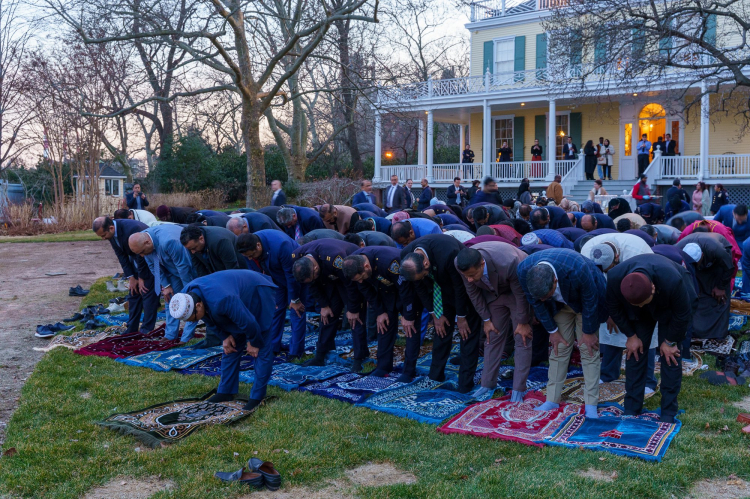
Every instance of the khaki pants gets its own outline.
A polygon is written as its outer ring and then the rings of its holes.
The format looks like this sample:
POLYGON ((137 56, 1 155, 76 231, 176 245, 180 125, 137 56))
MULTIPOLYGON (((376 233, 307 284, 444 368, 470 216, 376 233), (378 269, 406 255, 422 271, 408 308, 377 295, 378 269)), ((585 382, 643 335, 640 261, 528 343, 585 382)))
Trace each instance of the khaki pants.
POLYGON ((558 352, 556 356, 553 348, 549 360, 549 378, 547 388, 547 401, 561 403, 561 394, 568 370, 569 362, 573 347, 573 342, 577 339, 579 343, 585 387, 585 404, 597 406, 599 397, 599 384, 601 360, 598 349, 592 354, 586 346, 582 344, 582 315, 575 312, 567 305, 555 315, 554 319, 564 340, 568 343, 567 347, 562 344, 558 345, 558 352))

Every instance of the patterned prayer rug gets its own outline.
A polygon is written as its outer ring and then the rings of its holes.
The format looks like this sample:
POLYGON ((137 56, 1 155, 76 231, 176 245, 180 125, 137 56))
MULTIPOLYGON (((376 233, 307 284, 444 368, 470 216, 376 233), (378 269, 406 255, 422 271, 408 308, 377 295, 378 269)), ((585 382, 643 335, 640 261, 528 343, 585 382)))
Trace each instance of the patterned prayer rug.
MULTIPOLYGON (((164 337, 165 325, 163 325, 148 333, 134 332, 115 337, 105 339, 101 341, 86 346, 75 351, 78 355, 92 355, 109 357, 114 359, 128 357, 142 354, 154 351, 164 351, 176 346, 180 339, 166 340, 164 337)), ((195 338, 204 336, 196 334, 195 338)))
POLYGON ((399 374, 394 374, 385 377, 365 376, 352 373, 348 373, 319 383, 311 383, 304 386, 300 387, 299 391, 305 391, 317 395, 350 403, 359 403, 372 394, 377 393, 390 388, 395 388, 407 384, 395 381, 399 374))
MULTIPOLYGON (((290 363, 286 363, 273 366, 272 374, 268 385, 276 386, 284 390, 289 391, 293 390, 306 383, 316 381, 322 381, 350 372, 349 368, 339 365, 313 366, 304 366, 290 363)), ((239 377, 239 382, 251 384, 255 382, 255 371, 242 371, 239 377)))
MULTIPOLYGON (((419 377, 411 383, 376 393, 356 405, 369 408, 373 410, 416 420, 423 423, 436 424, 464 409, 466 405, 478 401, 469 394, 460 394, 453 383, 447 382, 441 383, 433 381, 426 377, 419 377)), ((484 395, 480 400, 486 400, 492 397, 493 391, 484 395)))
MULTIPOLYGON (((198 374, 208 376, 221 376, 221 356, 207 359, 191 366, 189 368, 178 370, 179 373, 187 375, 192 374, 198 374)), ((245 354, 241 359, 239 368, 240 372, 254 369, 255 358, 245 354)), ((281 353, 274 358, 273 365, 285 363, 289 360, 286 353, 281 353)))
POLYGON ((750 318, 746 315, 739 315, 731 313, 730 314, 728 326, 728 331, 745 331, 748 327, 748 322, 750 318))
POLYGON ((110 327, 103 331, 97 330, 87 330, 75 333, 69 336, 63 335, 58 335, 51 339, 49 343, 44 347, 33 347, 33 350, 38 351, 46 352, 58 347, 73 349, 78 349, 100 341, 120 334, 117 327, 110 327))
POLYGON ((127 365, 149 368, 158 371, 168 371, 174 369, 184 369, 210 358, 222 355, 223 349, 222 345, 206 349, 184 348, 171 349, 167 351, 153 352, 121 359, 116 359, 116 361, 127 365))
MULTIPOLYGON (((606 402, 621 403, 625 400, 625 377, 611 382, 599 383, 599 402, 602 403, 606 402)), ((561 395, 562 400, 581 404, 585 404, 585 389, 584 378, 581 376, 566 379, 561 395)), ((649 394, 645 394, 645 399, 650 398, 655 392, 649 394)), ((546 387, 542 392, 546 395, 546 387)))
POLYGON ((735 299, 733 298, 730 303, 730 312, 734 314, 746 315, 750 315, 750 302, 746 301, 746 299, 735 299))
POLYGON ((690 348, 701 353, 706 353, 714 355, 725 356, 730 354, 735 341, 733 337, 728 335, 724 340, 713 339, 695 340, 694 341, 700 342, 700 346, 690 348))
POLYGON ((661 461, 675 435, 679 432, 682 423, 678 420, 673 424, 663 423, 640 417, 601 417, 597 419, 586 418, 581 415, 573 415, 561 424, 554 434, 544 440, 544 444, 561 446, 571 448, 581 448, 605 451, 621 455, 639 458, 650 461, 661 461))
MULTIPOLYGON (((255 411, 244 411, 242 408, 247 401, 240 400, 218 403, 207 402, 207 399, 215 392, 213 391, 200 398, 184 399, 155 405, 139 410, 127 413, 115 414, 95 424, 117 431, 122 434, 132 435, 142 443, 151 447, 157 447, 162 444, 172 443, 185 437, 203 427, 215 425, 227 425, 246 417, 255 411)), ((260 404, 265 404, 269 399, 260 404)))
MULTIPOLYGON (((683 376, 692 376, 696 371, 708 369, 708 366, 703 364, 702 356, 691 349, 691 354, 693 358, 693 361, 682 361, 682 370, 683 376)), ((624 352, 621 362, 621 371, 625 372, 626 364, 626 355, 624 352)), ((659 360, 655 361, 654 373, 659 375, 661 365, 659 360)))
MULTIPOLYGON (((527 380, 527 391, 543 391, 548 382, 548 378, 549 366, 536 366, 531 368, 527 380)), ((514 370, 514 366, 501 366, 498 377, 498 388, 503 389, 507 393, 511 391, 513 386, 513 378, 508 371, 514 370), (508 372, 507 377, 502 375, 508 372)), ((582 376, 582 370, 577 366, 569 366, 567 377, 568 379, 582 376)))
MULTIPOLYGON (((122 326, 127 324, 129 317, 130 316, 126 313, 122 314, 118 314, 114 315, 110 314, 96 315, 95 317, 97 321, 107 324, 111 326, 122 326)), ((164 311, 158 311, 156 321, 166 321, 166 315, 164 311)), ((143 319, 143 314, 141 314, 141 322, 143 319)))

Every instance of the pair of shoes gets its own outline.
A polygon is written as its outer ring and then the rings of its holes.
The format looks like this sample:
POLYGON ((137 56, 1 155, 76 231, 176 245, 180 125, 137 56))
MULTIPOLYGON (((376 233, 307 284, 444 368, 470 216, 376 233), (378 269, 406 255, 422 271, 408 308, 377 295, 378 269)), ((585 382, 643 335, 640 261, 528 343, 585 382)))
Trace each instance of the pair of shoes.
POLYGON ((262 474, 254 471, 246 471, 244 467, 234 472, 216 472, 214 476, 218 479, 225 482, 230 482, 239 481, 239 482, 259 489, 264 486, 264 478, 262 474))
POLYGON ((76 312, 71 317, 63 319, 63 322, 73 322, 78 321, 82 319, 84 319, 84 315, 78 312, 76 312))
POLYGON ((50 338, 56 335, 56 332, 51 330, 49 325, 37 325, 35 337, 40 338, 50 338))
POLYGON ((129 292, 130 290, 129 282, 127 281, 120 280, 117 284, 116 289, 117 291, 124 292, 129 292))
POLYGON ((117 292, 118 290, 118 286, 111 281, 106 281, 106 287, 108 292, 117 292))
POLYGON ((86 322, 83 329, 90 330, 96 329, 104 327, 108 327, 108 324, 100 322, 94 319, 91 319, 86 322))
POLYGON ((264 461, 258 458, 250 458, 248 462, 248 469, 261 474, 262 475, 264 484, 269 491, 275 491, 280 488, 281 480, 280 474, 274 467, 273 463, 264 461))
POLYGON ((69 290, 69 296, 81 297, 89 294, 89 290, 85 290, 79 285, 75 286, 77 287, 71 287, 69 290))

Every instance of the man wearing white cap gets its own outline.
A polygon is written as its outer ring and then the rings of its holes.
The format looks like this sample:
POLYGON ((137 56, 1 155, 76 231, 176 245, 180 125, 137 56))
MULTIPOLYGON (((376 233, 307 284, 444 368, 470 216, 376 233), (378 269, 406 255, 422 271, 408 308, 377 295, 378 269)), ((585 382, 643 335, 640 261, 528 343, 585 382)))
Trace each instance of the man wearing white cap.
POLYGON ((256 358, 254 366, 255 378, 248 402, 243 408, 250 411, 260 404, 266 395, 266 387, 271 375, 274 355, 271 328, 274 312, 276 286, 269 277, 249 270, 237 269, 217 272, 194 280, 172 298, 169 309, 170 315, 178 320, 193 321, 203 320, 209 326, 214 327, 222 338, 224 352, 221 363, 221 378, 216 394, 209 399, 212 403, 233 400, 239 389, 239 372, 240 360, 245 353, 256 358))

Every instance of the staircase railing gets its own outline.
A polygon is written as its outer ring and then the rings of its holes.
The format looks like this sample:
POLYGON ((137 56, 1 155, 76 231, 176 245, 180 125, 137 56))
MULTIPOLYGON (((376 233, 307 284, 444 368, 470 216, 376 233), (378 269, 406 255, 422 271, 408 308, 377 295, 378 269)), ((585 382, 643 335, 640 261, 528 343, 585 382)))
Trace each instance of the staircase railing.
POLYGON ((579 181, 584 179, 584 156, 582 154, 573 167, 569 169, 567 173, 562 178, 561 183, 564 195, 570 195, 571 191, 576 186, 579 181))

